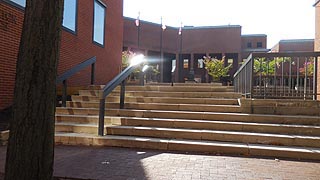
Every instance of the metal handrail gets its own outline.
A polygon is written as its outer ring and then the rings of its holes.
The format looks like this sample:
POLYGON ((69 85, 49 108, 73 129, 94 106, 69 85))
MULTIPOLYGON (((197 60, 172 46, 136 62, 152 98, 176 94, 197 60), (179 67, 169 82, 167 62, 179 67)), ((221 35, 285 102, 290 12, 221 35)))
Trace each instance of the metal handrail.
POLYGON ((103 136, 104 134, 104 123, 105 105, 105 100, 108 95, 120 84, 121 84, 120 97, 120 109, 122 109, 124 108, 125 88, 125 81, 130 74, 138 67, 139 67, 139 64, 136 64, 136 65, 128 67, 119 74, 108 83, 105 86, 102 90, 102 91, 99 98, 100 99, 99 114, 99 120, 98 135, 103 136))
POLYGON ((67 93, 67 79, 69 78, 78 72, 91 65, 91 85, 93 85, 95 80, 95 69, 96 57, 92 57, 84 61, 77 65, 65 72, 61 75, 57 77, 56 84, 58 84, 63 83, 63 87, 62 102, 62 106, 65 107, 66 107, 67 93))

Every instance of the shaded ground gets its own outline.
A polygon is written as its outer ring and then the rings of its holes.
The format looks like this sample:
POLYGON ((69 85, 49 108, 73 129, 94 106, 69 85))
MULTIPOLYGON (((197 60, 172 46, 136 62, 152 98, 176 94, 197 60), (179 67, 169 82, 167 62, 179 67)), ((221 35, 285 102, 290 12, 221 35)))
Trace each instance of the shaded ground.
MULTIPOLYGON (((104 147, 91 147, 69 146, 56 146, 55 151, 55 157, 54 176, 59 177, 69 177, 57 180, 75 180, 71 178, 76 178, 84 180, 141 180, 145 179, 156 180, 198 180, 202 179, 227 180, 300 180, 304 179, 313 180, 319 180, 320 174, 320 162, 309 162, 272 159, 219 156, 200 154, 191 154, 148 150, 104 147)), ((5 148, 3 145, 0 149, 0 172, 4 172, 5 148)))
POLYGON ((0 110, 0 131, 7 130, 9 129, 9 122, 11 121, 12 117, 12 109, 11 107, 3 110, 0 110))

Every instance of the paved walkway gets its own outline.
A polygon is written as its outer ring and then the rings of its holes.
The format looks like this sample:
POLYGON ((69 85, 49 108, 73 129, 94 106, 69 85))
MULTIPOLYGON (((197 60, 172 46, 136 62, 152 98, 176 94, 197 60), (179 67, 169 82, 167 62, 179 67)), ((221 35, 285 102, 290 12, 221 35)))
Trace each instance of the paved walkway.
MULTIPOLYGON (((55 160, 54 175, 60 177, 70 177, 82 179, 117 180, 141 180, 145 179, 156 180, 198 180, 202 179, 215 180, 296 180, 320 180, 320 162, 306 162, 282 160, 253 158, 236 157, 218 156, 198 154, 181 154, 177 153, 147 150, 101 147, 58 146, 56 146, 55 153, 55 160)), ((0 149, 0 172, 4 172, 5 155, 6 147, 1 146, 0 149)))

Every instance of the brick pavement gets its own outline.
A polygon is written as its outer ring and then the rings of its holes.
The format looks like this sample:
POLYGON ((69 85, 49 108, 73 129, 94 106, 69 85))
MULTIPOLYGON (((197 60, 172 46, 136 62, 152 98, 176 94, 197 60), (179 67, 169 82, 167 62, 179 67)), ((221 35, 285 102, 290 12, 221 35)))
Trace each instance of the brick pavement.
MULTIPOLYGON (((166 152, 150 150, 129 149, 121 148, 102 147, 56 146, 55 153, 55 158, 54 175, 60 177, 70 177, 83 179, 116 180, 138 180, 142 179, 161 180, 198 180, 202 179, 219 180, 298 180, 320 180, 320 162, 308 162, 268 159, 206 155, 202 154, 184 154, 172 152, 166 152)), ((0 172, 4 172, 5 152, 7 147, 0 147, 0 172)))

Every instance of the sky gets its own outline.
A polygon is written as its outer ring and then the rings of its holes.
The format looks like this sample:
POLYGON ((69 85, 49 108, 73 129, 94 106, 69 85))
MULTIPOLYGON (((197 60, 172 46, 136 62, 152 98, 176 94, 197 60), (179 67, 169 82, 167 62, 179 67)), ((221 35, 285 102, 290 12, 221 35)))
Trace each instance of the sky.
POLYGON ((208 26, 231 25, 242 25, 242 34, 265 34, 268 36, 267 47, 270 48, 283 39, 314 39, 315 33, 315 9, 313 6, 316 0, 198 0, 194 1, 190 0, 124 0, 124 10, 123 15, 127 17, 137 18, 140 11, 140 19, 143 20, 160 24, 162 16, 163 23, 170 26, 179 27, 182 21, 183 26, 208 26))

